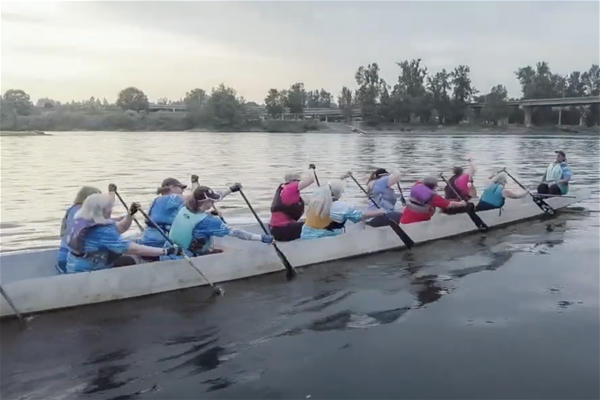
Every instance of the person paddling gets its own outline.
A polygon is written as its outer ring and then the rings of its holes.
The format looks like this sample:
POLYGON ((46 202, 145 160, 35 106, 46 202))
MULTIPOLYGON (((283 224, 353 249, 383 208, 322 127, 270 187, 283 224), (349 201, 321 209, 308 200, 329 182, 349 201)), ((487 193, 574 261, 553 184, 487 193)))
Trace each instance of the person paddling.
POLYGON ((66 269, 68 273, 88 272, 116 267, 138 264, 141 260, 135 256, 157 257, 163 254, 176 253, 180 249, 174 248, 159 248, 140 245, 121 236, 131 225, 134 215, 140 208, 139 203, 132 203, 125 218, 118 222, 109 219, 115 203, 108 194, 91 194, 83 203, 80 210, 75 214, 73 224, 66 238, 69 250, 66 265, 66 269))
POLYGON ((385 210, 379 209, 364 212, 349 203, 340 200, 345 188, 345 182, 342 180, 334 180, 316 190, 307 206, 305 223, 302 228, 301 239, 312 239, 332 236, 336 236, 343 233, 345 224, 348 220, 357 223, 366 219, 380 216, 385 214, 385 210))
POLYGON ((445 197, 446 199, 455 201, 464 200, 468 201, 472 198, 477 197, 477 192, 475 187, 473 184, 474 175, 476 171, 476 168, 472 159, 468 159, 469 167, 466 173, 461 166, 457 166, 453 168, 453 176, 448 179, 449 187, 448 186, 444 189, 445 197), (457 192, 460 196, 460 199, 457 195, 457 192))
MULTIPOLYGON (((187 186, 176 179, 169 177, 163 180, 156 192, 159 196, 154 199, 148 212, 148 216, 164 231, 168 233, 171 225, 180 208, 184 206, 185 200, 183 193, 187 186)), ((150 221, 146 221, 146 227, 141 238, 138 241, 139 244, 155 247, 164 247, 165 239, 150 221)))
POLYGON ((520 199, 528 195, 528 191, 522 191, 521 193, 517 193, 505 188, 507 181, 507 175, 503 171, 493 176, 492 175, 490 182, 483 192, 479 202, 475 208, 476 211, 482 211, 502 208, 504 206, 506 198, 515 199, 520 199))
POLYGON ((372 172, 367 182, 367 190, 369 194, 377 204, 369 200, 367 210, 373 211, 379 208, 384 210, 386 214, 367 220, 366 224, 373 227, 389 226, 389 219, 398 222, 402 215, 402 209, 398 210, 395 208, 397 204, 397 195, 394 188, 400 181, 401 176, 398 172, 390 174, 386 169, 379 168, 372 172))
POLYGON ((301 196, 300 192, 311 185, 315 182, 314 164, 309 164, 309 170, 312 170, 307 177, 301 178, 300 174, 294 173, 287 173, 284 177, 284 183, 279 185, 273 198, 270 210, 272 215, 269 224, 270 232, 277 241, 287 242, 300 238, 304 222, 299 221, 304 213, 305 207, 305 202, 301 196))
POLYGON ((91 194, 100 194, 101 190, 90 186, 83 186, 78 192, 72 205, 67 209, 61 222, 60 233, 60 239, 61 237, 60 245, 57 256, 57 263, 55 267, 59 273, 67 273, 66 267, 67 259, 69 252, 67 240, 66 241, 67 235, 72 226, 75 214, 80 210, 83 203, 91 194))
MULTIPOLYGON (((273 236, 257 234, 229 227, 219 217, 209 213, 215 201, 221 200, 221 196, 208 187, 199 185, 186 200, 185 206, 180 209, 172 224, 168 237, 190 257, 222 252, 222 250, 213 249, 213 237, 220 237, 231 236, 242 240, 259 241, 268 244, 273 243, 273 236)), ((161 260, 182 258, 182 255, 175 254, 161 255, 161 260)), ((239 191, 242 187, 236 187, 234 191, 239 191)))
POLYGON ((449 201, 438 195, 435 190, 438 185, 438 178, 434 176, 428 176, 423 179, 415 183, 411 189, 410 196, 407 200, 406 206, 400 222, 403 224, 407 224, 426 221, 430 220, 434 213, 437 207, 444 211, 456 208, 465 207, 467 203, 464 201, 449 201))
POLYGON ((569 182, 572 177, 572 171, 568 166, 565 152, 561 150, 555 151, 556 157, 555 161, 549 164, 543 178, 537 190, 539 194, 566 195, 569 189, 569 182))

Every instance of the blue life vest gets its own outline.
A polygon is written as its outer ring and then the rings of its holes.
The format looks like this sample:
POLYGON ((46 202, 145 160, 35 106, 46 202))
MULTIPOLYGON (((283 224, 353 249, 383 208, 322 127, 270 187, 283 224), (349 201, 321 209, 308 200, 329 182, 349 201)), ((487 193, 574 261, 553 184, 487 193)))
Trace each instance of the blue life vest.
MULTIPOLYGON (((161 199, 161 197, 156 197, 153 201, 148 212, 148 216, 154 220, 155 221, 157 220, 156 219, 153 214, 153 208, 155 207, 157 200, 161 199)), ((171 225, 166 224, 158 222, 156 222, 156 225, 166 233, 170 232, 171 225)), ((155 229, 155 225, 148 220, 146 218, 146 224, 148 228, 150 228, 155 229)))
MULTIPOLYGON (((387 212, 393 211, 397 201, 397 196, 395 190, 386 185, 386 187, 381 189, 378 181, 385 178, 389 180, 389 176, 385 176, 380 178, 373 184, 373 188, 371 192, 371 196, 377 205, 387 212)), ((374 204, 369 204, 370 208, 368 209, 378 209, 374 204)))
POLYGON ((480 200, 493 206, 499 208, 503 207, 505 203, 505 199, 502 192, 503 192, 504 187, 497 183, 490 183, 483 192, 482 196, 481 196, 480 200))
POLYGON ((168 235, 171 240, 182 249, 191 251, 192 253, 199 254, 204 253, 210 249, 212 245, 212 237, 204 243, 199 250, 197 246, 192 246, 195 241, 193 234, 196 225, 206 218, 209 214, 202 212, 198 213, 194 213, 187 209, 187 207, 182 207, 179 211, 172 224, 168 235))
POLYGON ((105 224, 98 224, 92 221, 80 218, 74 220, 73 225, 67 235, 66 240, 69 251, 73 256, 83 258, 90 259, 96 263, 109 264, 122 255, 114 252, 113 252, 108 249, 102 249, 91 252, 85 252, 85 236, 92 230, 99 226, 103 226, 105 224))

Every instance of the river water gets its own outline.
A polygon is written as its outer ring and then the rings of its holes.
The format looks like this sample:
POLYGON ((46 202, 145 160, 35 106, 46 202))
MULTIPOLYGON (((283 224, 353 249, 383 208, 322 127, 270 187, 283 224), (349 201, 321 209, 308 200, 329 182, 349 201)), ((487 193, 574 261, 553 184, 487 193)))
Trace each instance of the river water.
MULTIPOLYGON (((95 185, 104 190, 113 181, 125 199, 149 204, 160 181, 170 175, 186 182, 191 174, 199 175, 202 183, 217 189, 238 180, 261 215, 266 217, 274 189, 286 171, 305 171, 309 163, 316 163, 321 182, 350 170, 363 182, 369 170, 381 166, 405 172, 404 186, 426 174, 445 171, 473 156, 479 168, 475 181, 481 187, 489 173, 505 166, 525 183, 534 186, 557 149, 565 150, 574 173, 573 187, 592 187, 593 197, 551 220, 529 222, 479 235, 433 243, 408 252, 395 252, 312 267, 291 283, 276 274, 227 284, 225 297, 207 300, 208 290, 197 288, 145 298, 40 315, 23 327, 13 321, 2 322, 0 340, 0 392, 2 399, 224 399, 263 398, 276 399, 523 398, 532 399, 599 398, 600 304, 599 138, 586 136, 421 135, 417 136, 332 134, 194 133, 89 133, 68 132, 46 137, 1 137, 1 251, 56 247, 60 218, 82 184, 95 185)), ((231 223, 251 222, 251 215, 239 197, 232 194, 221 208, 231 223)), ((367 204, 357 188, 349 184, 345 196, 358 204, 367 204)))

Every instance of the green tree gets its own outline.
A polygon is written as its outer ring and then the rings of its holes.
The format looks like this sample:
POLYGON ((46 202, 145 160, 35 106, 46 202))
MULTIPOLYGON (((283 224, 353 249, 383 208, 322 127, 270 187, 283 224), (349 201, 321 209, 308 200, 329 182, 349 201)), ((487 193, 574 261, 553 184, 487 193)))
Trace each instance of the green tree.
POLYGON ((360 66, 355 74, 355 80, 359 87, 357 91, 356 99, 362 111, 363 119, 369 123, 376 123, 379 121, 378 108, 378 103, 383 90, 387 85, 383 79, 379 75, 380 70, 377 63, 372 63, 366 67, 360 66))
POLYGON ((509 117, 510 109, 507 103, 508 97, 507 89, 502 85, 497 85, 492 87, 489 93, 479 98, 485 102, 485 106, 481 110, 481 118, 486 121, 492 121, 496 126, 501 119, 509 117))
POLYGON ((342 112, 344 116, 346 122, 350 122, 352 119, 352 113, 354 105, 353 96, 352 92, 348 87, 344 86, 341 91, 340 95, 338 97, 338 105, 342 112))
POLYGON ((285 112, 285 102, 286 100, 277 89, 273 88, 269 90, 269 92, 264 100, 267 113, 273 118, 275 118, 285 112))
POLYGON ((410 122, 413 115, 418 117, 423 122, 429 120, 431 113, 430 97, 426 91, 425 84, 428 72, 426 67, 421 65, 421 59, 414 59, 410 61, 406 60, 395 64, 400 67, 400 72, 397 83, 394 85, 391 96, 392 108, 392 112, 394 119, 404 122, 410 122))
POLYGON ((452 115, 452 122, 459 123, 464 119, 467 105, 471 100, 472 96, 476 93, 476 89, 472 86, 472 82, 470 78, 470 67, 466 65, 458 65, 450 75, 453 88, 452 97, 452 106, 453 110, 452 115))
POLYGON ((449 95, 451 74, 444 69, 441 71, 436 73, 435 75, 427 77, 427 87, 431 97, 433 106, 439 119, 439 123, 444 124, 451 114, 451 100, 449 95))
POLYGON ((303 82, 293 84, 287 92, 285 105, 290 109, 290 113, 297 114, 301 114, 306 106, 307 98, 307 94, 303 82))
POLYGON ((183 100, 184 104, 191 110, 198 109, 202 107, 206 103, 208 96, 205 90, 199 88, 195 88, 188 92, 186 94, 183 100))
POLYGON ((137 88, 133 87, 129 87, 124 89, 119 92, 116 104, 119 107, 124 110, 130 110, 138 112, 144 110, 148 110, 149 106, 149 102, 147 97, 145 93, 137 88))
POLYGON ((220 84, 217 88, 213 88, 210 96, 202 109, 202 120, 210 126, 218 129, 229 128, 235 128, 243 126, 246 121, 245 117, 244 100, 237 97, 237 92, 233 88, 220 84))
POLYGON ((5 103, 5 107, 12 110, 15 114, 19 115, 24 116, 30 115, 33 109, 33 105, 30 98, 29 94, 24 91, 20 89, 11 89, 7 90, 3 96, 5 103))

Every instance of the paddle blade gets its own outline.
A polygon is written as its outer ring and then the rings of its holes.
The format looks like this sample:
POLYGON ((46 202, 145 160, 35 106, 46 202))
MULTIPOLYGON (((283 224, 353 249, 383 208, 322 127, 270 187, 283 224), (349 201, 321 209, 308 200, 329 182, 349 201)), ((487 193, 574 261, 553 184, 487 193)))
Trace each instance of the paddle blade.
POLYGON ((390 222, 390 226, 397 236, 401 239, 408 249, 410 249, 414 246, 414 242, 403 230, 398 224, 391 220, 389 220, 390 222))

